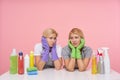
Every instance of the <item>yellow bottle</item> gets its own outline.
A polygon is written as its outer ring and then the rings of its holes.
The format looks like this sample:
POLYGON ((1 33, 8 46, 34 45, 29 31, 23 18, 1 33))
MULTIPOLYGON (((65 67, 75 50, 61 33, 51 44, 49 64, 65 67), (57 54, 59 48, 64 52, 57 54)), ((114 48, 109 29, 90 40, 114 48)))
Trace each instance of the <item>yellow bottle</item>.
POLYGON ((34 55, 33 51, 30 51, 30 67, 34 67, 34 55))
POLYGON ((97 61, 95 53, 93 53, 92 60, 92 74, 97 74, 97 61))

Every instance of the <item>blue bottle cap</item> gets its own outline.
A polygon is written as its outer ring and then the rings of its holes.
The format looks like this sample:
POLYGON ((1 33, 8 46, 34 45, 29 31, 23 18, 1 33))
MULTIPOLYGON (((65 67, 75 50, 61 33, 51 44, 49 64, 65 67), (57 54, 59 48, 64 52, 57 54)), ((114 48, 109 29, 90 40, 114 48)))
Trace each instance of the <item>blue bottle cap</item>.
POLYGON ((23 54, 23 52, 21 50, 19 53, 19 56, 22 56, 23 54))

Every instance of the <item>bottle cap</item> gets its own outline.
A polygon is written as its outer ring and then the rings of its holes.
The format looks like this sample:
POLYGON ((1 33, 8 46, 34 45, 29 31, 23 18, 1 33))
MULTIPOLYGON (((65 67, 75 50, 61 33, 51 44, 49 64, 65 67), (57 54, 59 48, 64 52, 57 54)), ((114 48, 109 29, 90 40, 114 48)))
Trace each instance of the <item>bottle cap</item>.
POLYGON ((34 55, 33 51, 30 51, 30 56, 34 55))
POLYGON ((93 54, 91 55, 96 56, 97 56, 95 49, 94 51, 93 49, 93 54))
POLYGON ((23 52, 21 50, 19 53, 19 56, 22 56, 23 54, 23 52))
POLYGON ((12 55, 16 55, 16 50, 17 49, 13 48, 12 53, 12 55))
POLYGON ((26 53, 25 58, 29 58, 28 53, 27 55, 26 53))
POLYGON ((31 51, 29 52, 33 54, 33 51, 31 51))

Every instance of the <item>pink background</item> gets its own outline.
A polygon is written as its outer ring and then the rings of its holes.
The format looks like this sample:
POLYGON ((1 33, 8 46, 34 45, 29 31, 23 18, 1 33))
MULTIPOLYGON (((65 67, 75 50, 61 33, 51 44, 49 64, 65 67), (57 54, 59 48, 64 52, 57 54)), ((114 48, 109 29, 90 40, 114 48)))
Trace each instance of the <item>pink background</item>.
POLYGON ((120 72, 120 64, 118 63, 120 59, 120 31, 120 2, 116 0, 111 0, 96 1, 92 0, 87 1, 81 0, 66 1, 62 0, 56 1, 49 1, 51 0, 46 1, 28 0, 8 0, 10 1, 4 0, 0 0, 0 74, 2 74, 7 71, 9 70, 9 57, 13 48, 16 48, 18 53, 21 49, 25 54, 30 52, 30 50, 33 50, 35 44, 39 42, 40 42, 40 38, 42 33, 44 29, 49 28, 53 28, 59 33, 58 40, 58 45, 59 43, 62 47, 67 44, 68 34, 70 30, 74 27, 78 27, 78 28, 82 29, 85 35, 86 43, 86 45, 91 46, 92 49, 95 50, 100 47, 106 46, 110 48, 109 52, 111 63, 112 70, 113 69, 119 72, 120 72))

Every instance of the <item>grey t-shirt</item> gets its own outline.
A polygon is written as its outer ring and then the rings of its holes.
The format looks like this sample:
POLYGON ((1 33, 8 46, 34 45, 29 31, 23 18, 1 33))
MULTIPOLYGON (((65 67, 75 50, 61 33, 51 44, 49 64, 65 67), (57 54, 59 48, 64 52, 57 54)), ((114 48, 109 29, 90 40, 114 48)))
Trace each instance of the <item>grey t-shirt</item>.
MULTIPOLYGON (((82 59, 86 58, 90 58, 92 54, 92 49, 90 47, 84 46, 81 51, 82 59)), ((68 45, 66 46, 62 49, 62 57, 65 59, 67 59, 71 57, 70 54, 71 54, 71 50, 68 45)))

